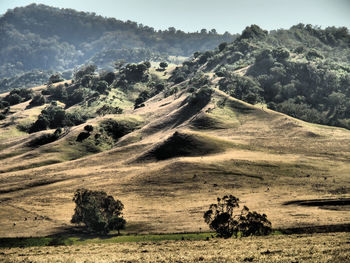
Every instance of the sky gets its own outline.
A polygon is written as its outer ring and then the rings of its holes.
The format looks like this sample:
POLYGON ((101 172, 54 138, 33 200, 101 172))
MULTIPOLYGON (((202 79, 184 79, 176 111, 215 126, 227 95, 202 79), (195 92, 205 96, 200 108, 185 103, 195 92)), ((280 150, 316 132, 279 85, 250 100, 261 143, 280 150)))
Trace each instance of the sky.
POLYGON ((240 33, 247 25, 256 24, 265 29, 270 30, 282 28, 287 28, 299 23, 310 24, 320 26, 323 28, 329 26, 345 26, 350 28, 350 0, 230 0, 112 0, 43 0, 39 1, 33 0, 0 0, 0 14, 4 14, 9 9, 34 3, 40 3, 56 7, 65 8, 71 8, 80 11, 94 12, 99 15, 107 17, 113 17, 124 21, 129 20, 158 29, 165 29, 172 27, 188 32, 192 32, 199 31, 203 28, 210 30, 214 28, 220 33, 227 31, 231 33, 240 33))

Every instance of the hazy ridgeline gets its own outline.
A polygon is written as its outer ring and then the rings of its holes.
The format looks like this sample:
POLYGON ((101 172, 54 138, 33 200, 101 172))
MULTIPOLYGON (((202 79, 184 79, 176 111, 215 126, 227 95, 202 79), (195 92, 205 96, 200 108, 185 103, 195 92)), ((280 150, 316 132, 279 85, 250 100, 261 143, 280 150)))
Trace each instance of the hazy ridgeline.
POLYGON ((215 30, 208 31, 204 29, 195 33, 188 33, 172 28, 162 31, 130 21, 123 22, 114 18, 107 18, 91 13, 80 12, 70 9, 62 9, 33 4, 28 6, 8 10, 0 19, 0 77, 10 77, 23 72, 36 69, 43 70, 57 70, 61 71, 73 68, 77 65, 84 63, 90 60, 100 66, 104 65, 116 59, 124 59, 128 62, 138 62, 158 57, 162 55, 189 56, 194 52, 212 49, 223 41, 232 41, 235 37, 227 32, 223 35, 217 34, 215 30))

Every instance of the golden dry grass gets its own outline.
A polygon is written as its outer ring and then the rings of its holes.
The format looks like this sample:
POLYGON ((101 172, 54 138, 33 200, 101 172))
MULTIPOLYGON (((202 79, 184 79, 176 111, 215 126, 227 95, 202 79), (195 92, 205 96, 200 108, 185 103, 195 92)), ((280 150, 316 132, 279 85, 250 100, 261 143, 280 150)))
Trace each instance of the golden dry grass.
MULTIPOLYGON (((349 130, 306 123, 258 106, 253 106, 229 97, 222 92, 216 90, 211 102, 203 108, 188 108, 184 102, 188 94, 184 90, 165 99, 162 93, 146 102, 146 106, 135 110, 129 109, 119 118, 126 118, 128 114, 137 115, 144 123, 143 127, 125 136, 110 150, 84 157, 84 146, 73 141, 84 125, 72 129, 68 135, 53 143, 33 149, 24 146, 32 135, 14 134, 1 141, 0 152, 0 199, 1 203, 0 220, 0 236, 6 237, 27 236, 37 236, 59 232, 69 227, 74 205, 71 199, 75 190, 80 187, 96 190, 103 190, 121 200, 125 206, 124 215, 129 224, 126 233, 164 233, 208 230, 202 218, 204 212, 217 197, 226 194, 233 194, 241 199, 243 204, 254 210, 267 214, 274 227, 288 227, 350 223, 350 209, 341 206, 331 210, 316 207, 284 206, 283 202, 300 199, 334 198, 349 197, 350 187, 350 162, 350 134, 349 130), (222 151, 195 157, 178 157, 162 161, 140 162, 139 158, 176 132, 199 134, 209 143, 226 142, 222 151), (210 125, 198 127, 195 121, 206 117, 220 121, 219 127, 210 125)), ((100 119, 88 121, 97 127, 100 119)), ((6 131, 4 126, 0 132, 6 131)))
POLYGON ((350 238, 348 233, 335 233, 331 234, 296 235, 280 236, 257 237, 236 239, 211 239, 207 241, 171 241, 105 244, 94 244, 67 246, 51 247, 38 247, 22 248, 0 249, 0 261, 5 262, 99 262, 199 262, 289 262, 317 262, 321 263, 332 262, 350 262, 350 238))

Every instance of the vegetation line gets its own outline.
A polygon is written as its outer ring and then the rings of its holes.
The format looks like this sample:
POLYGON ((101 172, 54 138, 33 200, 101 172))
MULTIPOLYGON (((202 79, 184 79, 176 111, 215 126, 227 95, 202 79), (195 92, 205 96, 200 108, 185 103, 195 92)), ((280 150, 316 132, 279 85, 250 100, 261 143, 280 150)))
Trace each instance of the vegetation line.
MULTIPOLYGON (((138 242, 148 242, 171 241, 177 241, 184 240, 189 241, 208 240, 215 237, 213 232, 193 232, 191 233, 154 234, 136 235, 117 235, 113 234, 107 235, 80 235, 60 236, 60 235, 41 237, 30 237, 0 238, 0 248, 28 247, 37 246, 49 246, 72 245, 81 245, 95 243, 115 243, 138 242)), ((350 224, 336 224, 332 225, 312 226, 305 227, 301 227, 280 229, 276 229, 272 231, 271 235, 281 235, 304 234, 324 233, 345 232, 350 232, 350 224)))

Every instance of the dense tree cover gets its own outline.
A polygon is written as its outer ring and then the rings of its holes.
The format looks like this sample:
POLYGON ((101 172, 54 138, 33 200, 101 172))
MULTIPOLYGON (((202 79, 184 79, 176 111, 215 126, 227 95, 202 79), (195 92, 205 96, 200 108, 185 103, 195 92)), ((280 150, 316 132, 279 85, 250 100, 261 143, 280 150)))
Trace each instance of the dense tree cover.
POLYGON ((200 71, 209 72, 215 72, 216 76, 220 78, 217 83, 218 88, 235 97, 251 103, 265 102, 270 108, 307 121, 350 128, 350 104, 348 99, 350 95, 350 35, 348 29, 331 27, 324 29, 307 25, 299 24, 287 30, 279 30, 268 33, 255 25, 246 28, 241 35, 234 42, 220 44, 217 49, 202 53, 197 51, 191 59, 175 69, 169 81, 179 83, 187 79, 191 82, 200 71))
POLYGON ((159 56, 159 54, 188 56, 194 52, 213 48, 221 42, 233 40, 234 36, 227 33, 223 35, 217 34, 215 30, 192 33, 188 33, 172 28, 162 31, 130 21, 125 22, 112 18, 107 18, 91 13, 80 12, 70 9, 60 9, 43 5, 31 4, 31 5, 8 10, 0 19, 0 78, 13 76, 20 73, 35 69, 51 69, 61 71, 89 61, 99 66, 122 57, 129 62, 137 62, 159 56))
POLYGON ((99 233, 106 234, 112 230, 117 230, 118 232, 125 227, 126 222, 122 215, 122 211, 124 208, 124 206, 120 200, 116 200, 111 196, 102 191, 93 191, 82 188, 75 191, 73 199, 76 205, 74 214, 72 218, 71 222, 77 224, 81 223, 85 224, 87 228, 91 231, 99 233))
MULTIPOLYGON (((86 65, 74 71, 72 82, 54 83, 62 79, 57 74, 51 75, 51 81, 48 82, 47 86, 40 91, 34 91, 30 89, 12 89, 7 96, 0 98, 0 107, 1 119, 5 119, 9 115, 14 113, 10 111, 10 106, 30 100, 26 108, 36 107, 47 104, 41 111, 38 117, 32 124, 18 125, 19 129, 26 132, 32 133, 48 129, 54 129, 78 125, 83 123, 88 119, 99 115, 114 114, 121 114, 123 109, 111 103, 110 95, 113 93, 113 99, 117 99, 115 92, 119 94, 136 91, 141 92, 135 102, 136 106, 140 100, 144 101, 156 95, 165 88, 166 82, 160 79, 155 75, 149 73, 150 62, 146 61, 138 64, 125 64, 118 66, 117 72, 104 71, 97 74, 95 65, 86 65), (97 106, 93 111, 90 107, 92 103, 97 106)), ((101 123, 102 130, 115 141, 138 127, 138 122, 122 123, 109 119, 101 123)), ((47 143, 55 139, 55 134, 46 134, 33 143, 34 146, 47 143)), ((81 141, 88 137, 90 131, 86 130, 87 133, 80 136, 78 141, 81 141)))
POLYGON ((48 81, 50 77, 53 73, 53 71, 42 71, 34 70, 32 71, 28 71, 28 72, 11 77, 0 78, 0 93, 6 92, 11 90, 15 88, 29 88, 41 85, 48 82, 48 81))

